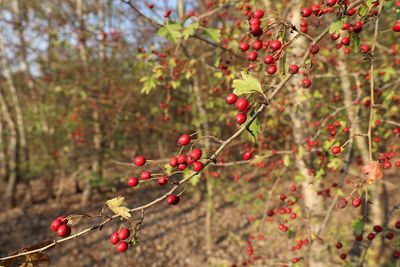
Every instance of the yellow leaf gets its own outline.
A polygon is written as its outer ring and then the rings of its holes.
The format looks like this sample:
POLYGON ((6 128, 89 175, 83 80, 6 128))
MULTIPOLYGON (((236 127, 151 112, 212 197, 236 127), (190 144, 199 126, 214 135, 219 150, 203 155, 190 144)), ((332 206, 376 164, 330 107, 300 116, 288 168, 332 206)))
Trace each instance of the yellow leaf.
POLYGON ((120 205, 122 205, 124 201, 124 197, 117 197, 110 200, 106 201, 106 204, 108 208, 116 214, 120 216, 125 219, 129 219, 131 216, 129 208, 122 206, 120 205))

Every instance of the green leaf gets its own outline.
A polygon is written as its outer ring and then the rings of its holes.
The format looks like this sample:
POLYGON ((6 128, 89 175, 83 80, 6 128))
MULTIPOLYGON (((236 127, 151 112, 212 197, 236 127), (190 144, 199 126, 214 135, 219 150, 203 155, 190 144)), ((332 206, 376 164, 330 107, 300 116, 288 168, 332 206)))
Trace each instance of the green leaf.
POLYGON ((296 231, 292 229, 289 229, 288 232, 288 238, 291 239, 295 237, 296 235, 296 231))
POLYGON ((345 21, 346 20, 340 20, 338 21, 337 21, 331 24, 329 30, 329 34, 334 34, 332 33, 338 34, 340 32, 341 28, 343 25, 345 21))
POLYGON ((166 24, 160 28, 158 32, 156 33, 160 36, 166 37, 166 38, 175 43, 182 37, 181 31, 182 27, 180 24, 174 23, 170 23, 172 24, 166 24))
POLYGON ((323 177, 325 173, 326 172, 322 169, 320 169, 315 173, 314 180, 321 180, 323 177))
POLYGON ((394 68, 392 67, 388 67, 384 68, 386 69, 380 70, 384 72, 383 79, 383 81, 386 83, 387 82, 394 76, 395 72, 394 68))
MULTIPOLYGON (((249 125, 248 130, 252 136, 253 138, 254 136, 254 142, 255 142, 257 137, 261 132, 261 126, 258 119, 257 118, 249 125)), ((250 113, 251 117, 254 115, 254 112, 252 112, 250 113)))
POLYGON ((296 174, 295 176, 295 180, 297 183, 301 183, 301 182, 305 181, 305 177, 304 176, 300 174, 296 174))
POLYGON ((142 94, 149 94, 158 84, 158 80, 154 77, 156 76, 143 76, 140 80, 143 84, 143 86, 140 92, 142 94))
POLYGON ((254 92, 258 92, 262 93, 262 88, 260 82, 255 78, 243 70, 241 73, 242 75, 242 79, 237 79, 233 80, 233 84, 232 85, 234 89, 233 93, 234 93, 239 96, 244 94, 248 94, 254 92))
POLYGON ((185 40, 187 40, 190 36, 194 35, 195 31, 199 28, 199 23, 197 22, 193 22, 195 23, 190 24, 184 29, 182 33, 184 41, 185 40))
POLYGON ((302 158, 303 157, 305 153, 305 149, 304 146, 300 146, 298 150, 298 153, 297 153, 300 158, 302 158))
POLYGON ((351 226, 353 231, 356 234, 354 235, 359 235, 363 233, 364 227, 364 221, 361 219, 357 219, 353 221, 351 226))
POLYGON ((204 28, 204 32, 209 38, 210 36, 210 39, 217 43, 221 42, 220 41, 220 31, 219 29, 209 28, 204 28))
POLYGON ((360 43, 360 36, 361 35, 356 34, 352 35, 352 36, 350 40, 351 40, 351 46, 353 47, 353 51, 356 52, 358 52, 360 43))
POLYGON ((291 160, 290 155, 284 155, 283 160, 284 166, 286 166, 286 167, 290 166, 291 160))

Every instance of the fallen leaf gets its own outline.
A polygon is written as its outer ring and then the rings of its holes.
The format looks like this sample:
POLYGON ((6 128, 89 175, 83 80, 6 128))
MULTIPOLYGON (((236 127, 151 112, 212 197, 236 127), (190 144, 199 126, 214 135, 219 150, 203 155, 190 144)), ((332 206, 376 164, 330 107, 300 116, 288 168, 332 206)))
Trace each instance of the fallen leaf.
POLYGON ((372 161, 367 165, 363 166, 361 169, 361 173, 363 173, 367 175, 365 182, 369 185, 379 181, 383 178, 383 173, 379 163, 379 161, 372 161))

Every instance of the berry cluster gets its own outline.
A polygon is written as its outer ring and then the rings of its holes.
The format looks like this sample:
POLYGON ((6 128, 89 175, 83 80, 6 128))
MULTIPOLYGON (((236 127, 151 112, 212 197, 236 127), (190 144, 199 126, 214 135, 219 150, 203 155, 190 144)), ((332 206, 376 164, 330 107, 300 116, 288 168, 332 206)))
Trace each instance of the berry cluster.
POLYGON ((110 237, 109 240, 109 241, 112 245, 116 245, 116 247, 117 251, 121 252, 125 252, 128 248, 129 246, 129 242, 127 239, 129 238, 130 234, 130 230, 127 228, 122 228, 117 232, 113 232, 110 237))
POLYGON ((235 108, 240 112, 236 114, 235 117, 236 122, 240 125, 244 123, 247 119, 247 115, 246 114, 249 110, 251 107, 251 106, 247 100, 246 98, 238 98, 238 96, 236 94, 232 93, 225 98, 225 100, 228 105, 231 105, 235 104, 235 108))
POLYGON ((57 219, 53 220, 50 226, 50 227, 53 232, 56 232, 59 237, 66 237, 70 235, 71 231, 70 225, 69 227, 68 225, 68 221, 66 217, 64 216, 59 216, 57 219))

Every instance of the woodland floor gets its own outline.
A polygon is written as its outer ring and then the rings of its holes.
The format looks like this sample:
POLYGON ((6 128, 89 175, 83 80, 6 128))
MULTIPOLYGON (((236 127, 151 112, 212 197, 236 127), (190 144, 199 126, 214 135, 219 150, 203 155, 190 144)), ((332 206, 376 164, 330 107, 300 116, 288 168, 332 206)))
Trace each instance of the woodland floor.
MULTIPOLYGON (((205 207, 204 195, 189 192, 185 192, 179 205, 170 208, 166 203, 153 207, 146 215, 139 235, 140 245, 125 252, 124 257, 108 242, 108 238, 112 231, 118 228, 117 222, 113 222, 100 231, 92 232, 75 240, 64 243, 47 251, 51 261, 49 266, 208 266, 208 261, 205 250, 204 233, 205 207)), ((49 230, 49 223, 56 217, 62 214, 95 213, 100 211, 105 201, 119 195, 126 196, 129 206, 135 206, 139 203, 145 203, 164 193, 159 187, 148 187, 139 190, 121 189, 116 192, 102 193, 95 193, 90 203, 85 206, 80 205, 80 194, 72 194, 65 196, 59 204, 54 201, 43 201, 26 208, 16 208, 0 212, 0 255, 7 255, 14 251, 23 247, 28 247, 39 242, 54 239, 55 234, 49 230)), ((216 203, 217 208, 213 227, 214 239, 216 243, 211 261, 228 266, 245 256, 245 244, 241 237, 248 223, 245 215, 240 212, 234 205, 225 203, 217 198, 216 203), (243 253, 237 252, 241 249, 243 253), (232 239, 233 234, 236 239, 232 239)), ((39 199, 45 188, 44 180, 33 181, 33 188, 42 188, 42 192, 34 192, 34 198, 39 199)), ((80 221, 78 227, 73 232, 91 225, 90 220, 80 221)))

